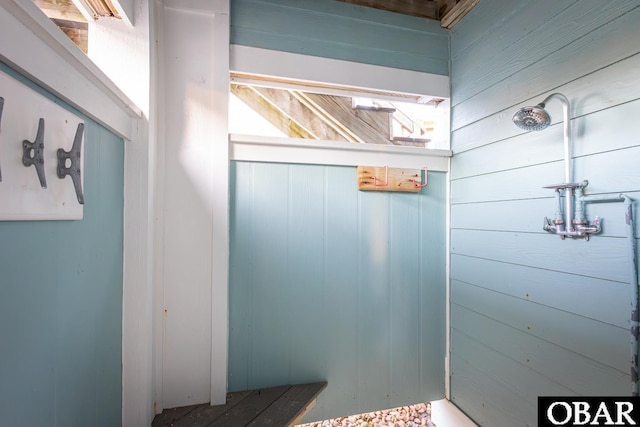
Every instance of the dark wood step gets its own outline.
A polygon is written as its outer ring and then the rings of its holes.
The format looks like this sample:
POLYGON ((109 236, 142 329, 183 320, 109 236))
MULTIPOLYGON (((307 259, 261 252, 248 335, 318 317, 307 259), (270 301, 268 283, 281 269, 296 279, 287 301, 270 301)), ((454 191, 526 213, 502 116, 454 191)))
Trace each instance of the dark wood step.
POLYGON ((228 393, 226 404, 212 406, 207 403, 178 408, 166 409, 155 417, 151 427, 172 427, 195 426, 221 427, 262 426, 281 427, 293 425, 299 421, 308 409, 312 407, 318 394, 327 386, 327 382, 319 382, 305 384, 281 386, 247 391, 228 393))

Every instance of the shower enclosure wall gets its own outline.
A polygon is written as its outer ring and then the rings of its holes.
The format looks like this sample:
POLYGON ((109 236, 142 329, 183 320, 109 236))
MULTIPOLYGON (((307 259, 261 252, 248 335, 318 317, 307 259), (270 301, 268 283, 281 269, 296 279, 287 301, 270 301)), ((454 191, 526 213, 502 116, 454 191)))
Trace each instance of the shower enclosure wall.
POLYGON ((556 210, 553 222, 545 217, 544 230, 559 235, 563 240, 567 237, 577 238, 582 237, 588 241, 590 235, 601 232, 601 220, 597 215, 591 225, 586 221, 584 211, 585 203, 598 202, 625 202, 625 220, 627 227, 628 255, 630 268, 629 273, 629 279, 631 287, 630 346, 630 368, 632 383, 632 396, 638 396, 639 391, 638 368, 638 340, 640 332, 640 317, 638 313, 639 295, 632 207, 632 200, 625 194, 584 196, 584 189, 588 184, 587 180, 578 183, 572 182, 571 161, 570 128, 569 113, 570 107, 569 100, 563 95, 559 93, 553 93, 535 106, 522 108, 515 113, 512 119, 517 126, 528 131, 536 131, 544 129, 551 123, 551 118, 544 108, 546 103, 553 98, 559 99, 563 106, 564 126, 564 148, 565 182, 560 184, 545 186, 556 191, 556 210), (564 213, 562 207, 561 191, 564 191, 564 213), (575 213, 572 212, 575 203, 575 213))

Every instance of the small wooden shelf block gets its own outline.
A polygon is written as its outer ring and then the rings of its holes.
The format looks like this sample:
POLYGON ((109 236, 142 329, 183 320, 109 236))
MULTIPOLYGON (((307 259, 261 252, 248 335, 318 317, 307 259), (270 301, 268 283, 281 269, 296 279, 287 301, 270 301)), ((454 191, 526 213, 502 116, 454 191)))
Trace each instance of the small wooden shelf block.
POLYGON ((422 189, 421 185, 423 177, 423 173, 427 173, 422 169, 395 168, 380 166, 357 166, 357 190, 372 191, 415 192, 420 192, 422 189))

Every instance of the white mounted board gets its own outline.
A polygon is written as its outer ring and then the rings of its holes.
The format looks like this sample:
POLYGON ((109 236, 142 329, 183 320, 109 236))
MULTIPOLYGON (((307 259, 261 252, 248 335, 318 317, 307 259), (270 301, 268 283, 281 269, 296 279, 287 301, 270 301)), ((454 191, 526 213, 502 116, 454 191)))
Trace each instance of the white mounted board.
MULTIPOLYGON (((5 99, 0 124, 0 220, 75 220, 83 218, 83 205, 79 203, 71 176, 60 179, 57 175, 57 150, 61 148, 68 152, 72 147, 78 125, 84 122, 78 117, 27 86, 4 73, 0 72, 0 98, 5 99), (35 142, 40 118, 44 119, 44 176, 46 180, 46 188, 42 188, 35 166, 24 166, 23 161, 23 141, 35 142)), ((83 139, 80 159, 81 179, 84 175, 84 137, 83 139)))

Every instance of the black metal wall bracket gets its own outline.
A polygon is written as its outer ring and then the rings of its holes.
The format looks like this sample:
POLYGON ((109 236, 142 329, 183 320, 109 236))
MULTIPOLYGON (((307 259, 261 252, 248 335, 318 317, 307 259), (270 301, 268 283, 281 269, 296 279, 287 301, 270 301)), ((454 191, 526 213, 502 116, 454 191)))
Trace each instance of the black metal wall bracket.
MULTIPOLYGON (((3 109, 4 103, 4 98, 2 97, 0 97, 0 131, 1 129, 1 122, 3 109)), ((2 181, 2 177, 1 170, 0 168, 0 182, 2 181)))
POLYGON ((32 142, 25 140, 23 142, 23 153, 22 162, 24 166, 28 167, 34 165, 42 188, 47 188, 46 179, 44 171, 44 130, 45 122, 43 118, 40 118, 39 121, 37 133, 35 140, 32 142))
POLYGON ((81 178, 81 150, 84 127, 84 123, 80 123, 77 128, 73 144, 71 150, 68 152, 61 148, 57 149, 57 157, 58 161, 57 168, 57 174, 58 178, 63 179, 68 175, 71 176, 75 190, 78 202, 83 205, 84 203, 81 178), (69 160, 69 164, 67 167, 67 160, 69 160))

